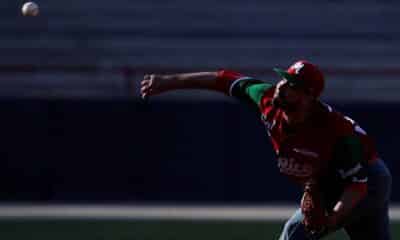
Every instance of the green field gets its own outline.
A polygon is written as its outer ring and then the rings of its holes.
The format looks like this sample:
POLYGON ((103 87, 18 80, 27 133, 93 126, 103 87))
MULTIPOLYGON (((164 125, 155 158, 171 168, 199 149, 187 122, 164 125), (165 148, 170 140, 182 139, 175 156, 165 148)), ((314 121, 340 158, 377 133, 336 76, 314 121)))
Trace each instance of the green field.
MULTIPOLYGON (((104 240, 108 239, 119 240, 222 240, 278 239, 279 234, 282 224, 281 222, 243 221, 196 221, 148 220, 144 221, 124 220, 0 220, 0 239, 11 240, 27 240, 31 239, 46 240, 104 240)), ((392 224, 393 239, 400 239, 400 223, 392 224)), ((330 240, 341 239, 347 239, 344 233, 340 232, 336 235, 325 238, 330 240)))

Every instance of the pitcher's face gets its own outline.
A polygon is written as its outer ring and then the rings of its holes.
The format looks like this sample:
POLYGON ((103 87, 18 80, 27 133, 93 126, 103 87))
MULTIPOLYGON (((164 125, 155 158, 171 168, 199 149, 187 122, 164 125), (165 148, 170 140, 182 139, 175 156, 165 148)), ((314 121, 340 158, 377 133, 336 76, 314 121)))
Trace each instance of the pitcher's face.
POLYGON ((299 108, 307 99, 308 94, 307 93, 306 89, 301 85, 295 84, 286 80, 287 79, 281 79, 283 80, 279 81, 276 87, 273 98, 273 104, 278 107, 284 110, 285 111, 291 112, 299 110, 299 108))

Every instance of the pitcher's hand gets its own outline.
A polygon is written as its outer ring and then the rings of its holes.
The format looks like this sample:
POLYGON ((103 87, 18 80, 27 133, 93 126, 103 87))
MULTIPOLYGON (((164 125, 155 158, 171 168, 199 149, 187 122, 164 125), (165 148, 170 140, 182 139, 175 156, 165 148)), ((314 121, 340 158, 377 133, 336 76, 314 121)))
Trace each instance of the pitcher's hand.
POLYGON ((155 95, 167 90, 168 88, 168 79, 166 76, 153 74, 148 74, 150 75, 145 75, 142 81, 141 82, 141 97, 144 99, 148 97, 149 96, 155 95))

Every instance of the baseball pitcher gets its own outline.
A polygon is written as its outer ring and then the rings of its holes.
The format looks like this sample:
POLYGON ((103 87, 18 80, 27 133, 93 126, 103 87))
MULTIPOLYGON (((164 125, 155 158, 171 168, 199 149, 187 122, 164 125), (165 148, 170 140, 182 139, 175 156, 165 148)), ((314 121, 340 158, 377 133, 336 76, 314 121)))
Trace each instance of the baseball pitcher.
POLYGON ((186 73, 171 75, 145 75, 141 85, 141 94, 143 98, 176 89, 205 89, 219 91, 243 101, 257 109, 276 154, 277 164, 280 172, 291 179, 304 190, 298 211, 287 221, 280 236, 280 240, 320 239, 330 233, 343 228, 352 240, 391 240, 389 228, 388 208, 391 185, 391 175, 375 148, 374 142, 362 127, 352 119, 336 111, 330 106, 319 99, 324 87, 324 76, 317 66, 307 61, 300 60, 296 62, 286 70, 274 69, 281 79, 277 84, 271 84, 234 71, 224 70, 209 72, 186 73))

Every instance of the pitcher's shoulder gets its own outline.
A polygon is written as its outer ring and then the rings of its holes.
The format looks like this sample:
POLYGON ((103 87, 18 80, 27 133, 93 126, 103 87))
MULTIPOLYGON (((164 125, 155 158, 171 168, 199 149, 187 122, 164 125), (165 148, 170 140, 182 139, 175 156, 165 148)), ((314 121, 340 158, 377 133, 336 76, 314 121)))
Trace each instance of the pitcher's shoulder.
POLYGON ((320 120, 326 129, 334 133, 334 135, 341 136, 350 135, 354 132, 354 128, 357 124, 354 120, 333 108, 333 107, 325 103, 321 102, 320 107, 319 122, 320 120))

